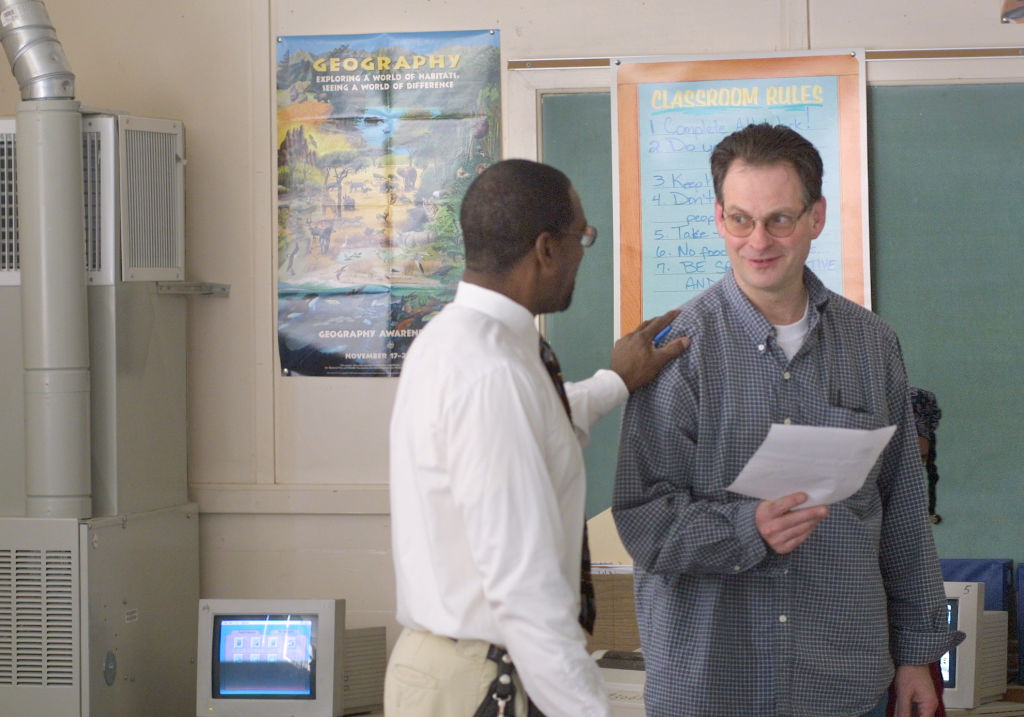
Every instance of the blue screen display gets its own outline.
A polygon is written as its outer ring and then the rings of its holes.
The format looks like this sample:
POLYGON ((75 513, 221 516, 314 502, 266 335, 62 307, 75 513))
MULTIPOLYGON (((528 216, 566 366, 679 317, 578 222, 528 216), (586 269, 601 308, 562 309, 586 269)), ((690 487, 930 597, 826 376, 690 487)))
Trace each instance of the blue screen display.
POLYGON ((212 697, 217 698, 274 699, 315 699, 316 671, 316 647, 315 642, 317 617, 313 615, 226 615, 214 617, 214 652, 212 664, 212 697))
MULTIPOLYGON (((955 689, 957 682, 957 658, 956 647, 940 658, 940 667, 943 679, 944 686, 951 689, 955 689)), ((957 630, 959 622, 958 615, 959 600, 950 597, 947 601, 947 624, 951 630, 957 630)))

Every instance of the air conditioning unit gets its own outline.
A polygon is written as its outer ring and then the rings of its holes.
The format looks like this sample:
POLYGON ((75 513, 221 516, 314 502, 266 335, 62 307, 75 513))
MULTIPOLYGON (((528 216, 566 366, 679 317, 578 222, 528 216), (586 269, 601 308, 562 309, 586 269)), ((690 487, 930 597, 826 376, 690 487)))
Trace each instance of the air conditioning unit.
MULTIPOLYGON (((82 119, 83 180, 83 265, 87 273, 89 349, 92 500, 94 517, 154 510, 187 502, 186 413, 186 296, 166 290, 184 283, 184 127, 181 121, 108 113, 84 113, 82 119)), ((0 515, 24 515, 25 442, 21 296, 19 263, 17 141, 15 117, 0 118, 0 336, 0 371, 6 377, 0 388, 0 515)), ((53 207, 51 211, 71 211, 75 208, 53 207)))
POLYGON ((87 277, 91 518, 26 517, 26 409, 20 252, 16 118, 0 118, 0 337, 0 457, 0 687, 0 714, 53 717, 177 717, 194 709, 195 605, 198 599, 198 514, 187 495, 186 410, 186 296, 173 290, 184 279, 184 130, 181 122, 110 113, 82 113, 83 193, 81 206, 52 206, 42 197, 43 212, 84 212, 83 267, 87 277))
MULTIPOLYGON (((83 146, 83 177, 84 261, 89 285, 112 285, 116 277, 125 282, 156 281, 180 281, 184 279, 184 127, 180 121, 122 115, 85 113, 82 122, 83 146)), ((16 144, 16 118, 0 118, 0 285, 20 284, 16 144)))
POLYGON ((67 518, 0 518, 0 713, 10 717, 178 717, 194 713, 194 698, 198 587, 198 516, 195 504, 138 514, 82 520, 67 518))

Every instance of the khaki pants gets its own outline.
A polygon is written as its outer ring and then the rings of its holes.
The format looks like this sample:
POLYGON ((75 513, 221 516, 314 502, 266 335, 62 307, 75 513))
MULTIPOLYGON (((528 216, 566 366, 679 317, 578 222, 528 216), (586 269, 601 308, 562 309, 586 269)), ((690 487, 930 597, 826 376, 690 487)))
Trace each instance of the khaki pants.
MULTIPOLYGON (((454 640, 424 632, 403 629, 390 656, 385 679, 384 710, 385 717, 472 717, 488 693, 488 689, 497 672, 497 665, 487 659, 488 643, 475 640, 454 640)), ((514 717, 525 717, 527 713, 527 696, 516 673, 514 679, 516 689, 514 717)))

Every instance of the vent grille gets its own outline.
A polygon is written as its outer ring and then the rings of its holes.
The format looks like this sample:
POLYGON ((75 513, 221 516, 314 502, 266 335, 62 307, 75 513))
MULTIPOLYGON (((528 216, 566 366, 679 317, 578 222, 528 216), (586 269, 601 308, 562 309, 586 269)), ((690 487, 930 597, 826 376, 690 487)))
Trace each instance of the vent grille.
POLYGON ((71 550, 1 549, 0 554, 0 685, 15 686, 64 687, 74 685, 74 556, 71 550))
MULTIPOLYGON (((122 280, 127 281, 179 281, 184 279, 184 128, 180 121, 127 116, 91 115, 83 118, 83 216, 84 262, 90 285, 111 285, 114 281, 116 264, 115 239, 118 233, 118 205, 120 210, 122 280)), ((15 119, 0 117, 0 285, 20 285, 19 236, 15 119)))
POLYGON ((101 199, 104 189, 102 181, 101 161, 107 148, 103 147, 102 133, 96 131, 84 131, 83 136, 83 176, 84 204, 85 264, 88 272, 99 272, 107 259, 104 255, 101 231, 102 227, 101 199))
MULTIPOLYGON (((104 194, 116 190, 114 179, 116 146, 116 125, 113 117, 98 117, 83 120, 83 208, 84 262, 90 284, 112 284, 114 275, 113 251, 116 216, 113 207, 113 197, 104 194)), ((17 188, 18 172, 16 153, 16 124, 13 118, 0 118, 0 285, 20 285, 20 242, 19 205, 17 188)))
POLYGON ((0 135, 0 272, 17 272, 19 267, 17 195, 17 174, 15 136, 14 132, 5 132, 0 135))
POLYGON ((121 207, 122 253, 122 277, 123 281, 178 280, 184 279, 183 174, 183 135, 180 122, 122 117, 120 131, 122 152, 120 156, 123 199, 121 207))

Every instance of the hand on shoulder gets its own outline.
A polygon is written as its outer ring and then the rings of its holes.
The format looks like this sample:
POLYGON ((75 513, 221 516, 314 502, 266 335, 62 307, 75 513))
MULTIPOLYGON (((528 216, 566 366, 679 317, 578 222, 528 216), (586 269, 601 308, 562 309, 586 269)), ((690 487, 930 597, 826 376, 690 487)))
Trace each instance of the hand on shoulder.
POLYGON ((620 338, 613 347, 610 368, 620 376, 630 393, 653 380, 667 363, 688 348, 690 344, 689 338, 684 336, 678 337, 660 346, 655 345, 654 340, 660 331, 668 326, 680 312, 677 308, 655 318, 642 322, 636 329, 620 338))

